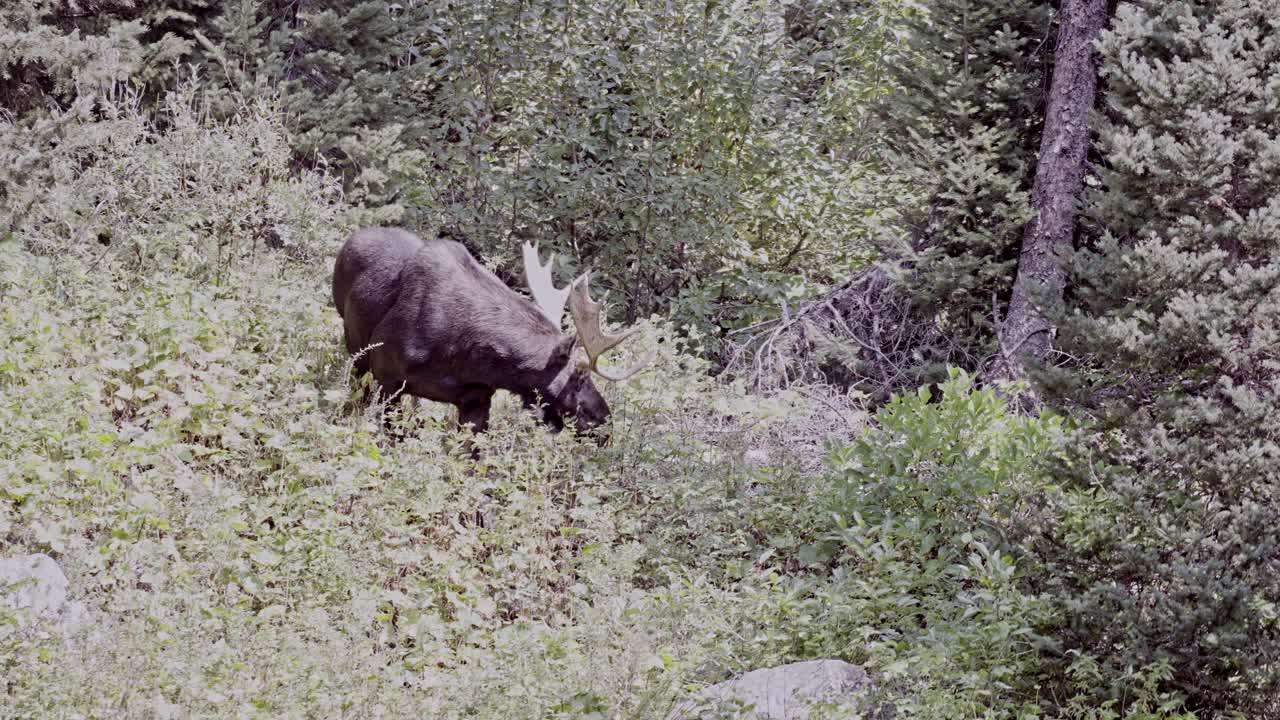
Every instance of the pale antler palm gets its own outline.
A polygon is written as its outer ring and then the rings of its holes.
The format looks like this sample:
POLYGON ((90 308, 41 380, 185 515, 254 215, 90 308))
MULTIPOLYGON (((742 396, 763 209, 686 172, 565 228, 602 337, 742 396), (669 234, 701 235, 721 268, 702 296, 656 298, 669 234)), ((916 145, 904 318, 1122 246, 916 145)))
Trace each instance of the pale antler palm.
POLYGON ((523 257, 527 283, 536 304, 540 310, 557 328, 561 327, 564 310, 572 285, 557 290, 552 275, 552 268, 554 261, 553 252, 545 265, 540 262, 536 246, 526 241, 523 245, 523 257))
POLYGON ((611 374, 598 367, 599 358, 606 352, 615 347, 638 332, 640 328, 634 328, 622 332, 610 334, 603 331, 602 318, 603 301, 598 303, 591 299, 589 293, 589 273, 584 273, 581 277, 573 282, 569 289, 569 305, 570 313, 577 331, 579 341, 587 355, 590 369, 606 379, 614 381, 624 380, 636 374, 655 358, 656 350, 652 352, 640 362, 617 375, 611 374))

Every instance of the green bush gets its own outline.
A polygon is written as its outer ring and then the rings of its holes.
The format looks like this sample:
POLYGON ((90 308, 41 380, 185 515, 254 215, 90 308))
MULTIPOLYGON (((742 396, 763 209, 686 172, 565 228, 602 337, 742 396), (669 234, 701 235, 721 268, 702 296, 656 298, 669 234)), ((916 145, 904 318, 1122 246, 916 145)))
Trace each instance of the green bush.
POLYGON ((1008 549, 1012 546, 1004 531, 1016 516, 1026 512, 1027 498, 1046 483, 1040 463, 1056 449, 1061 439, 1062 420, 1052 415, 1026 419, 1010 412, 1000 394, 992 388, 975 388, 972 376, 953 368, 949 380, 940 385, 936 403, 929 389, 896 397, 876 414, 874 426, 851 446, 833 448, 830 461, 836 474, 833 512, 846 518, 859 513, 872 525, 890 517, 914 524, 925 544, 925 553, 936 552, 944 564, 955 558, 947 542, 965 532, 994 548, 1008 549))
MULTIPOLYGON (((758 306, 834 280, 865 262, 868 239, 879 231, 881 203, 893 190, 872 166, 851 158, 854 148, 838 131, 850 129, 826 104, 838 102, 824 88, 853 74, 872 86, 856 41, 842 43, 840 52, 788 35, 785 9, 772 3, 717 4, 675 1, 656 11, 594 3, 526 8, 503 3, 433 5, 428 50, 436 67, 418 86, 421 112, 431 125, 426 160, 416 181, 428 223, 457 228, 488 254, 514 259, 516 237, 532 237, 576 260, 588 262, 616 292, 623 315, 630 320, 670 306, 680 323, 733 326, 752 316, 758 306)), ((837 35, 891 10, 879 7, 830 12, 831 32, 837 35)))
POLYGON ((337 182, 319 173, 293 171, 288 138, 277 111, 263 103, 247 107, 225 123, 211 118, 195 85, 188 85, 166 96, 157 113, 146 112, 136 95, 123 89, 97 99, 94 114, 74 117, 62 129, 61 142, 42 157, 48 178, 10 187, 13 198, 28 197, 20 238, 27 249, 40 254, 98 259, 109 256, 137 271, 174 267, 215 279, 237 263, 252 262, 277 249, 297 261, 311 262, 332 254, 358 217, 346 208, 337 182))
POLYGON ((841 657, 869 668, 879 685, 866 710, 891 703, 902 716, 926 718, 1109 718, 1186 720, 1181 694, 1169 689, 1170 668, 1159 663, 1133 671, 1104 671, 1089 655, 1065 655, 1056 636, 1063 613, 1042 589, 1046 570, 1024 544, 1027 527, 1056 488, 1052 460, 1061 456, 1066 440, 1064 419, 1053 415, 1030 418, 1012 413, 996 390, 975 388, 972 377, 954 369, 935 399, 928 390, 897 397, 850 443, 834 443, 827 456, 828 471, 807 508, 788 498, 793 514, 755 561, 764 572, 738 574, 733 582, 750 611, 737 614, 738 655, 757 658, 757 666, 819 657, 841 657))
POLYGON ((1061 419, 1049 415, 1031 419, 1013 414, 993 389, 975 389, 971 377, 954 369, 935 400, 927 389, 897 397, 877 413, 874 424, 852 445, 833 448, 829 456, 832 485, 823 502, 835 524, 817 552, 835 565, 822 597, 847 643, 856 643, 878 669, 900 708, 912 717, 1036 717, 1035 685, 1047 640, 1039 633, 1052 616, 1046 599, 1025 592, 1025 569, 1008 529, 1049 482, 1039 462, 1056 451, 1061 438, 1061 419))

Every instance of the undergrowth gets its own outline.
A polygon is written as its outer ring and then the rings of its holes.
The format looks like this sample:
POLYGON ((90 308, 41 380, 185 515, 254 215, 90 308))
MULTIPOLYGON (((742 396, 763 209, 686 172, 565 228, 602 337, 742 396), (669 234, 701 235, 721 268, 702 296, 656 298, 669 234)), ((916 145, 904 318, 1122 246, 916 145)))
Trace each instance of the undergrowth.
POLYGON ((340 343, 340 324, 327 296, 331 259, 346 232, 363 218, 318 174, 284 167, 279 125, 264 108, 219 126, 202 119, 192 98, 176 97, 166 118, 144 118, 126 107, 67 129, 71 150, 53 160, 55 193, 31 192, 25 229, 0 247, 0 541, 4 556, 44 552, 58 559, 91 620, 67 641, 20 631, 10 610, 0 610, 0 716, 29 718, 328 717, 363 718, 662 718, 700 686, 742 671, 807 658, 834 657, 865 665, 877 682, 864 710, 895 706, 903 716, 938 718, 1174 718, 1180 699, 1161 691, 1168 667, 1138 668, 1126 679, 1100 678, 1089 656, 1067 657, 1045 633, 1057 610, 1023 581, 1035 569, 1008 530, 1053 487, 1039 460, 1058 451, 1064 428, 1057 419, 1014 417, 997 395, 954 373, 937 396, 899 396, 872 418, 852 398, 807 385, 766 397, 709 375, 696 332, 654 317, 631 352, 659 351, 653 367, 625 384, 601 386, 614 410, 611 445, 602 448, 546 430, 503 394, 475 461, 445 406, 405 400, 387 408, 367 404, 340 343), (1122 700, 1097 700, 1096 689, 1133 688, 1122 700), (111 194, 127 171, 137 192, 111 194), (216 177, 188 170, 217 166, 216 177))
POLYGON ((135 274, 122 265, 8 251, 0 283, 0 331, 8 340, 1 351, 0 530, 7 553, 47 552, 60 559, 82 597, 97 611, 87 638, 55 654, 31 652, 5 668, 16 715, 49 718, 75 707, 96 716, 370 716, 381 706, 389 716, 555 716, 554 708, 581 693, 594 693, 627 714, 662 713, 681 682, 751 662, 734 645, 733 592, 710 578, 744 573, 782 515, 774 503, 758 502, 756 526, 728 527, 749 486, 762 485, 761 495, 792 496, 801 491, 779 448, 772 468, 748 472, 744 457, 785 406, 748 401, 741 392, 715 385, 668 327, 656 323, 647 341, 662 348, 655 368, 625 387, 606 388, 615 407, 614 443, 603 451, 543 430, 513 402, 501 403, 478 463, 470 458, 441 405, 393 406, 401 439, 386 434, 378 410, 355 401, 335 317, 316 274, 289 270, 286 259, 228 271, 217 285, 177 272, 135 274), (681 428, 733 406, 735 422, 700 440, 681 428))

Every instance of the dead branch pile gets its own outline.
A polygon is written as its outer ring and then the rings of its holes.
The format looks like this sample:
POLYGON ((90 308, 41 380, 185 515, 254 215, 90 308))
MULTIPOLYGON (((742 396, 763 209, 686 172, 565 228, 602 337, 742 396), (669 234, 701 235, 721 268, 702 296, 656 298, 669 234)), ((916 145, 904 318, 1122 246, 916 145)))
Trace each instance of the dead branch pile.
POLYGON ((974 360, 963 347, 939 329, 934 313, 921 311, 884 270, 874 266, 823 295, 790 308, 784 303, 779 317, 730 333, 732 351, 729 370, 746 378, 756 391, 784 388, 799 382, 832 384, 861 391, 875 401, 884 401, 893 393, 927 382, 947 363, 973 366, 974 360))

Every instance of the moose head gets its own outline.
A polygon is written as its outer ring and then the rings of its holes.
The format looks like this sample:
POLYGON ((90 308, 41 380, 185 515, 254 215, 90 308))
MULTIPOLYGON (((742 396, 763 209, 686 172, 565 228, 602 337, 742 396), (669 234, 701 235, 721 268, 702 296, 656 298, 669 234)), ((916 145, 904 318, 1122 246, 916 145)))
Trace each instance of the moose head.
POLYGON ((634 375, 654 359, 653 353, 629 369, 614 374, 599 366, 599 360, 607 352, 640 331, 637 327, 616 334, 603 331, 602 318, 604 303, 591 300, 589 289, 590 272, 584 273, 564 288, 557 289, 552 278, 553 253, 545 265, 540 262, 536 246, 526 242, 523 247, 524 262, 527 284, 540 312, 556 327, 561 327, 566 300, 575 332, 564 334, 558 345, 555 366, 564 360, 563 366, 546 389, 544 396, 549 404, 543 420, 556 429, 562 427, 561 414, 567 412, 574 415, 579 429, 591 429, 608 420, 609 408, 592 382, 592 373, 610 381, 622 381, 634 375))
POLYGON ((533 301, 510 289, 457 242, 439 239, 428 242, 395 227, 357 231, 343 246, 334 268, 333 299, 343 321, 346 344, 359 372, 371 372, 383 389, 456 405, 460 420, 480 432, 487 430, 492 396, 498 388, 514 393, 529 407, 542 409, 542 421, 558 432, 571 415, 579 432, 590 431, 609 420, 609 407, 592 381, 593 374, 615 382, 631 377, 654 359, 653 353, 627 371, 611 372, 599 365, 603 355, 637 333, 638 328, 611 334, 602 328, 603 303, 591 299, 587 272, 562 289, 555 286, 551 272, 554 256, 543 266, 534 245, 526 243, 523 249, 526 276, 533 301), (566 302, 574 331, 561 331, 566 302))

